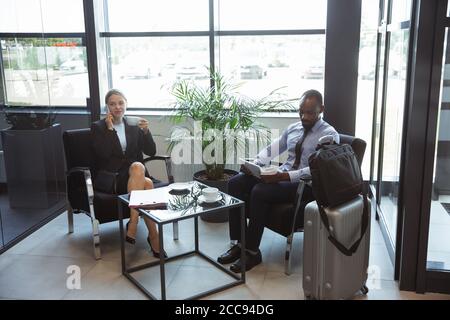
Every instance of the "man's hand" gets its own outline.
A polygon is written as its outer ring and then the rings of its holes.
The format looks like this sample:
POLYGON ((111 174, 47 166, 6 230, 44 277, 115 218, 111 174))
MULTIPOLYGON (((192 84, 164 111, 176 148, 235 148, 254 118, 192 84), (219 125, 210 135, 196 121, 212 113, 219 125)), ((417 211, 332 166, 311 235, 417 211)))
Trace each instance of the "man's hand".
POLYGON ((289 174, 286 172, 277 172, 276 174, 270 175, 261 175, 261 180, 265 183, 277 183, 283 181, 289 181, 290 179, 289 174))
POLYGON ((107 128, 107 129, 112 131, 114 129, 113 124, 113 115, 109 112, 108 112, 105 119, 106 124, 107 128))
POLYGON ((242 172, 247 175, 252 175, 252 174, 248 168, 243 165, 241 165, 240 170, 242 172))
POLYGON ((141 128, 144 132, 146 135, 149 131, 149 124, 148 120, 147 120, 143 118, 141 118, 138 123, 138 127, 141 128))

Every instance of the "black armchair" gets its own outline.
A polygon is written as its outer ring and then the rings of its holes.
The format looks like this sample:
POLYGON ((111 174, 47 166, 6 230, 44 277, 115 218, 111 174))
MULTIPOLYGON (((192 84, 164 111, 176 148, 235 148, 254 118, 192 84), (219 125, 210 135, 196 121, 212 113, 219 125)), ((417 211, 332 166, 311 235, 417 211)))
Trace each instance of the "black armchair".
MULTIPOLYGON (((66 171, 68 210, 68 219, 69 233, 73 233, 73 213, 83 213, 91 218, 93 238, 94 252, 96 259, 101 259, 99 227, 100 224, 118 220, 118 210, 117 193, 104 192, 99 190, 92 178, 91 171, 93 163, 93 158, 90 129, 79 129, 75 130, 68 130, 63 133, 63 140, 66 159, 67 173, 66 171)), ((157 160, 165 162, 168 182, 163 182, 151 176, 155 188, 165 186, 173 182, 173 177, 171 171, 171 160, 169 156, 154 156, 143 159, 144 166, 148 162, 157 160)), ((178 223, 174 223, 174 240, 178 240, 178 223)), ((101 174, 111 175, 112 182, 115 180, 116 173, 102 171, 101 174)), ((129 208, 124 209, 124 217, 129 217, 129 208)))
MULTIPOLYGON (((291 272, 291 256, 293 237, 295 232, 303 232, 304 215, 303 211, 307 203, 304 201, 300 201, 301 199, 306 181, 301 181, 299 184, 295 201, 291 203, 272 205, 271 212, 266 223, 266 227, 275 232, 287 238, 287 241, 285 255, 285 272, 288 276, 291 272)), ((360 166, 361 166, 365 152, 366 144, 364 140, 351 136, 340 134, 340 144, 348 144, 352 146, 360 166)))

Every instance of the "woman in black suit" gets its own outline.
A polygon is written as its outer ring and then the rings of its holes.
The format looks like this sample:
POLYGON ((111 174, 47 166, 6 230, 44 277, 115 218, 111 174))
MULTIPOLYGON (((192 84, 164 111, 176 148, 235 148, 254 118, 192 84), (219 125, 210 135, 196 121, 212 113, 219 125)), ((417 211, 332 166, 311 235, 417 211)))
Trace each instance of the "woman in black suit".
MULTIPOLYGON (((116 180, 118 194, 124 194, 136 190, 153 189, 153 184, 150 178, 146 175, 146 171, 142 162, 144 153, 149 156, 155 155, 156 151, 156 146, 149 129, 147 120, 140 118, 137 125, 131 125, 124 115, 127 105, 127 100, 124 94, 120 91, 116 89, 110 89, 105 97, 105 102, 108 108, 108 112, 105 119, 100 120, 92 124, 91 128, 95 158, 95 166, 97 170, 103 170, 113 172, 117 172, 118 176, 116 180)), ((147 239, 154 256, 159 258, 159 238, 155 223, 148 218, 144 218, 147 227, 149 232, 147 239)), ((139 213, 134 209, 130 209, 130 219, 127 225, 127 230, 126 241, 134 245, 139 219, 139 213)), ((103 186, 108 185, 108 177, 97 174, 94 179, 96 185, 103 186)))

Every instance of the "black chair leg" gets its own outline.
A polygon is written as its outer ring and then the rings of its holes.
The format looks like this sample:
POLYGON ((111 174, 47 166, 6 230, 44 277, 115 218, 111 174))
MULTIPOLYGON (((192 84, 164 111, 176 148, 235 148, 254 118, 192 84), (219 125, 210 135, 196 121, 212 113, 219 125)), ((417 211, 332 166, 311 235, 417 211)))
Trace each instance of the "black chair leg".
POLYGON ((73 209, 69 206, 67 210, 68 224, 68 233, 72 233, 74 232, 73 217, 73 209))

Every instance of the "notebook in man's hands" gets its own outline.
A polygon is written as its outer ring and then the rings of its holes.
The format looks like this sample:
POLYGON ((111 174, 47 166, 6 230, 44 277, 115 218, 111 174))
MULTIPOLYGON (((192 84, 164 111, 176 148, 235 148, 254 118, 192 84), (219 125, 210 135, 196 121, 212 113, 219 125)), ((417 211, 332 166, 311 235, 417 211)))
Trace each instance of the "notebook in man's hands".
POLYGON ((166 209, 169 196, 168 191, 170 190, 166 187, 162 187, 164 188, 160 188, 148 190, 137 190, 131 191, 129 205, 130 208, 155 209, 166 209))
POLYGON ((258 178, 262 177, 261 176, 261 166, 258 165, 253 162, 253 160, 249 159, 239 159, 243 162, 242 164, 250 171, 252 175, 258 178))

